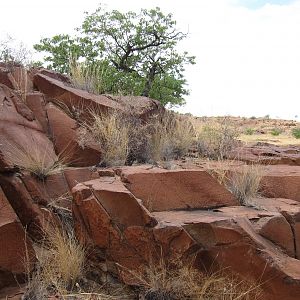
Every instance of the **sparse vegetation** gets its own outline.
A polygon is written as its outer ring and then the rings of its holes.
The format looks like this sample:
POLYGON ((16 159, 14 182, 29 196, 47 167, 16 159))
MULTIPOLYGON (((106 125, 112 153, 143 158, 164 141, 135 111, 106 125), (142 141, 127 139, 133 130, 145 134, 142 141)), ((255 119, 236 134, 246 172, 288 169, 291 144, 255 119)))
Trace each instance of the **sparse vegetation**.
POLYGON ((259 190, 260 184, 262 177, 262 168, 260 165, 256 165, 245 165, 238 169, 231 171, 228 176, 226 181, 226 185, 229 190, 233 193, 240 202, 241 205, 251 206, 251 198, 257 197, 259 194, 259 190))
POLYGON ((87 141, 93 141, 99 144, 103 150, 102 155, 102 160, 101 164, 104 166, 124 165, 126 161, 128 154, 129 148, 129 136, 130 124, 125 122, 122 117, 122 113, 115 111, 108 113, 101 113, 91 112, 92 119, 92 123, 86 122, 82 125, 81 132, 79 138, 79 142, 83 149, 87 141))
POLYGON ((73 290, 76 284, 84 274, 85 252, 84 247, 80 245, 72 233, 67 233, 58 228, 47 231, 46 240, 36 250, 38 261, 35 270, 30 274, 28 274, 28 285, 27 290, 23 299, 30 300, 46 299, 49 294, 58 294, 62 296, 73 290))
POLYGON ((5 144, 8 158, 10 163, 17 168, 30 172, 34 176, 41 180, 45 179, 50 175, 54 174, 59 173, 65 168, 66 164, 64 163, 65 159, 61 156, 57 156, 47 147, 51 147, 49 143, 47 146, 43 145, 35 144, 37 142, 33 140, 33 144, 23 145, 11 143, 6 142, 5 144))
POLYGON ((294 138, 299 139, 300 139, 300 127, 296 127, 298 128, 293 128, 292 130, 292 134, 294 138))
POLYGON ((245 134, 248 135, 253 135, 255 131, 253 128, 248 128, 245 130, 245 134))
POLYGON ((6 39, 0 41, 0 61, 5 63, 9 65, 20 65, 27 66, 31 64, 31 60, 32 54, 22 42, 18 41, 9 35, 6 39))
POLYGON ((93 122, 82 124, 81 132, 79 138, 79 143, 83 148, 88 141, 92 141, 97 143, 103 148, 102 165, 106 166, 130 164, 134 162, 140 163, 166 161, 179 158, 187 154, 189 150, 195 141, 195 132, 193 126, 188 118, 181 118, 174 113, 170 112, 166 112, 162 115, 153 116, 147 123, 143 123, 138 117, 126 112, 116 112, 106 114, 102 114, 92 113, 93 122))
POLYGON ((207 157, 213 159, 225 159, 232 149, 237 146, 237 137, 240 135, 237 129, 226 117, 219 122, 208 122, 203 126, 201 131, 198 134, 197 140, 198 146, 198 151, 201 156, 207 157))
POLYGON ((150 138, 151 152, 151 157, 155 162, 164 161, 168 161, 172 159, 177 159, 187 154, 189 150, 195 141, 195 131, 193 126, 189 119, 190 118, 181 118, 175 114, 171 112, 167 112, 161 117, 161 121, 156 119, 152 126, 153 127, 150 138))
POLYGON ((228 272, 220 272, 208 274, 202 273, 193 268, 192 264, 190 263, 179 261, 169 265, 162 260, 156 264, 151 264, 144 273, 140 274, 131 273, 139 281, 142 288, 142 294, 146 300, 154 299, 165 300, 179 300, 188 299, 209 300, 213 299, 218 300, 235 300, 239 299, 244 300, 252 300, 259 299, 261 291, 258 285, 251 284, 239 279, 228 272))
POLYGON ((274 128, 272 129, 271 129, 270 133, 272 134, 270 135, 276 136, 280 135, 282 133, 282 129, 278 128, 274 128))

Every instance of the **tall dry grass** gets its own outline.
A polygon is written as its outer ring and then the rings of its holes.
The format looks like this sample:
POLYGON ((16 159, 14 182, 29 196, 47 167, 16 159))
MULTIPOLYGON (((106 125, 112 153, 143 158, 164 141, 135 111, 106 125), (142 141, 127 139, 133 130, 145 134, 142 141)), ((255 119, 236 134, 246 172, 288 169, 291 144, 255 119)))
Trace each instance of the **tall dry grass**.
POLYGON ((91 112, 93 121, 81 125, 81 129, 79 137, 79 144, 83 147, 89 141, 95 142, 99 144, 103 150, 102 159, 102 165, 108 166, 130 164, 134 162, 138 163, 167 161, 185 156, 195 142, 195 132, 189 119, 182 118, 171 112, 166 112, 162 115, 153 116, 146 122, 142 122, 138 117, 131 113, 125 112, 112 111, 105 114, 101 113, 91 112))
POLYGON ((107 86, 106 88, 107 82, 107 72, 108 70, 106 62, 89 64, 86 62, 79 62, 75 59, 71 59, 69 66, 72 83, 75 88, 82 89, 95 94, 102 94, 106 92, 107 86))
POLYGON ((162 161, 167 161, 173 159, 177 159, 186 155, 191 148, 195 142, 195 137, 196 137, 194 128, 192 124, 188 118, 182 117, 170 111, 167 111, 159 118, 152 120, 152 131, 150 135, 150 146, 151 156, 153 160, 157 162, 162 161))
POLYGON ((148 300, 156 299, 163 300, 181 300, 185 299, 206 300, 256 300, 260 299, 261 291, 259 284, 250 283, 240 279, 229 272, 219 272, 207 274, 200 272, 193 267, 191 263, 184 263, 180 261, 173 262, 170 267, 163 259, 156 264, 151 263, 143 273, 129 273, 139 281, 142 288, 141 296, 148 300))
POLYGON ((123 118, 122 113, 116 111, 112 111, 109 113, 98 113, 91 111, 92 122, 87 122, 83 123, 81 127, 81 131, 79 137, 79 143, 83 148, 87 141, 91 141, 95 142, 101 146, 102 152, 102 160, 101 164, 104 166, 109 166, 124 165, 126 161, 129 150, 129 138, 130 124, 124 122, 123 118))
POLYGON ((230 172, 226 183, 227 187, 236 197, 239 201, 241 205, 251 206, 251 198, 259 197, 259 189, 263 174, 262 170, 262 166, 253 164, 251 165, 245 165, 237 169, 230 172))
POLYGON ((79 243, 73 234, 68 234, 60 229, 56 228, 48 231, 44 242, 36 250, 38 262, 34 271, 28 275, 28 283, 27 290, 24 297, 25 300, 32 300, 47 299, 48 295, 55 294, 64 295, 74 288, 80 278, 84 275, 85 257, 85 248, 81 245, 79 243))
POLYGON ((2 145, 2 148, 5 149, 6 155, 9 163, 13 165, 22 170, 28 171, 34 176, 43 181, 47 176, 54 174, 59 173, 66 167, 65 158, 59 155, 58 156, 53 153, 50 148, 50 144, 46 145, 38 145, 33 139, 32 144, 28 144, 24 145, 15 143, 11 143, 7 141, 2 145))
POLYGON ((227 157, 231 150, 236 147, 238 143, 237 139, 240 133, 238 129, 231 123, 229 118, 225 117, 220 121, 208 121, 204 123, 200 126, 196 126, 198 151, 201 156, 207 157, 213 159, 222 160, 227 157))

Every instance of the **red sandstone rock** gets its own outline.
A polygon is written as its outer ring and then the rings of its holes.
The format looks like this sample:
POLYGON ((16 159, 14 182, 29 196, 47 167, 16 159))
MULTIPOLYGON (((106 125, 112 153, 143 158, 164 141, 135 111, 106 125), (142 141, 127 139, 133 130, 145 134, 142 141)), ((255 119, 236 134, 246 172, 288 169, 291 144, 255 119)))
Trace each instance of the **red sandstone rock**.
POLYGON ((118 103, 111 99, 102 95, 94 95, 82 90, 76 89, 66 85, 62 82, 42 74, 36 74, 34 77, 34 84, 36 85, 40 92, 44 93, 48 97, 54 99, 67 107, 72 111, 76 109, 82 122, 84 119, 89 110, 104 112, 110 109, 121 109, 121 107, 118 103))
POLYGON ((279 165, 277 166, 266 166, 263 170, 263 177, 261 183, 261 190, 264 196, 272 198, 283 198, 296 200, 300 202, 300 184, 299 186, 300 178, 300 167, 294 166, 279 165))
POLYGON ((55 147, 57 154, 61 155, 65 163, 71 166, 90 166, 95 165, 99 163, 101 159, 101 150, 99 145, 90 143, 87 143, 83 149, 79 144, 79 127, 75 120, 71 118, 61 110, 49 103, 46 108, 49 122, 50 133, 52 137, 55 147))
MULTIPOLYGON (((224 208, 217 212, 196 211, 192 212, 187 211, 157 212, 153 214, 160 224, 162 223, 166 226, 174 226, 183 227, 201 247, 199 253, 197 260, 199 267, 204 266, 209 269, 213 267, 228 268, 243 277, 253 280, 260 279, 264 293, 264 299, 297 299, 300 294, 300 261, 287 256, 282 252, 272 243, 257 234, 245 214, 245 210, 237 208, 234 218, 230 215, 235 208, 230 208, 230 213, 224 208)), ((259 218, 259 214, 266 215, 269 213, 262 211, 254 211, 250 208, 252 217, 259 218)))
POLYGON ((33 84, 28 72, 23 66, 13 65, 1 64, 0 69, 0 83, 5 85, 10 88, 13 89, 21 95, 25 97, 26 93, 31 92, 33 89, 33 84))
POLYGON ((52 70, 44 69, 40 69, 36 71, 34 75, 36 75, 38 73, 45 75, 56 80, 58 80, 66 84, 71 84, 71 81, 69 77, 63 74, 56 72, 52 70))
POLYGON ((1 188, 0 189, 0 289, 10 284, 16 285, 17 278, 21 279, 26 271, 26 256, 29 260, 27 266, 29 270, 32 269, 35 258, 35 254, 29 237, 26 237, 26 234, 18 218, 6 198, 1 188))
POLYGON ((86 168, 68 168, 64 169, 64 174, 70 189, 70 191, 73 187, 82 182, 88 181, 99 178, 99 174, 98 174, 97 170, 92 170, 92 168, 84 167, 86 168))
POLYGON ((50 225, 57 225, 57 220, 54 219, 52 214, 45 208, 41 207, 36 203, 34 202, 22 181, 17 175, 0 175, 0 184, 10 204, 20 220, 23 226, 26 227, 30 236, 37 239, 43 237, 43 231, 46 232, 50 225))
POLYGON ((33 112, 36 119, 41 125, 45 133, 48 133, 48 122, 45 108, 46 102, 44 98, 43 94, 36 92, 34 93, 27 93, 26 98, 26 104, 31 110, 33 112))
POLYGON ((12 169, 16 166, 23 166, 29 163, 39 162, 46 166, 54 163, 56 159, 56 156, 51 142, 42 131, 44 130, 39 123, 35 121, 35 118, 32 112, 18 96, 8 88, 0 84, 0 167, 0 171, 12 169))
POLYGON ((69 187, 63 173, 58 173, 49 175, 42 181, 32 176, 27 172, 22 174, 21 179, 34 202, 42 206, 48 207, 48 205, 56 207, 61 207, 71 209, 71 199, 69 187))
POLYGON ((115 178, 111 177, 100 177, 102 178, 85 182, 83 187, 81 185, 74 187, 72 191, 75 195, 75 199, 78 199, 77 194, 77 190, 82 191, 80 190, 88 188, 98 200, 101 205, 109 215, 112 220, 121 228, 125 228, 129 226, 149 226, 153 224, 153 220, 149 214, 149 213, 139 202, 124 186, 121 181, 115 178))
POLYGON ((158 168, 152 168, 148 166, 142 166, 140 167, 122 168, 118 171, 127 188, 138 198, 142 200, 144 205, 151 211, 157 211, 181 209, 211 208, 221 206, 236 205, 237 202, 233 195, 223 186, 218 183, 216 179, 203 170, 180 170, 170 171, 158 168))
POLYGON ((269 144, 265 146, 245 146, 234 149, 230 155, 230 158, 239 160, 244 161, 250 163, 256 163, 272 165, 282 164, 293 165, 300 165, 300 150, 295 146, 278 146, 269 144))

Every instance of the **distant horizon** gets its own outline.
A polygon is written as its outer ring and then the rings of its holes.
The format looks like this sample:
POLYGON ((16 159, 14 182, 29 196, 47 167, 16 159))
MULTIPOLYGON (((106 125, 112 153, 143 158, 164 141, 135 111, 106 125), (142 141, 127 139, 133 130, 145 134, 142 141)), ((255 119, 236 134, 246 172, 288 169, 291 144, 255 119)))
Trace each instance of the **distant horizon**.
MULTIPOLYGON (((173 13, 174 19, 178 21, 178 28, 185 32, 189 32, 189 36, 180 46, 179 51, 187 50, 191 55, 195 55, 197 64, 193 66, 187 66, 185 74, 190 92, 186 99, 186 105, 176 110, 185 113, 191 113, 197 116, 206 116, 229 115, 246 117, 271 115, 269 117, 290 120, 300 120, 294 116, 300 114, 300 12, 300 0, 207 0, 191 1, 167 0, 163 1, 151 0, 142 3, 131 0, 124 2, 120 0, 112 0, 107 3, 107 9, 117 9, 122 11, 135 10, 159 6, 164 13, 173 13)), ((73 33, 75 28, 82 23, 85 11, 93 12, 98 6, 100 0, 91 0, 84 3, 55 0, 45 3, 35 0, 22 1, 12 0, 8 2, 1 2, 0 7, 2 14, 0 21, 0 41, 8 34, 23 42, 30 47, 44 37, 49 37, 61 33, 73 33), (12 15, 17 22, 11 22, 12 15)))

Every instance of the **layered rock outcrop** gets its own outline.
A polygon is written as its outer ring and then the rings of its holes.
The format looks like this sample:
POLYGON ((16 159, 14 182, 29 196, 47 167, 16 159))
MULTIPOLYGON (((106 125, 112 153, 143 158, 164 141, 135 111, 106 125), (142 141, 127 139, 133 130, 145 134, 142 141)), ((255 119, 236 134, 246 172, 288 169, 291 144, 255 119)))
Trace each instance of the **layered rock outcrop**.
MULTIPOLYGON (((139 284, 134 272, 143 272, 147 266, 160 260, 193 260, 195 267, 200 270, 229 269, 243 279, 256 282, 263 289, 263 299, 282 300, 295 300, 300 298, 300 174, 299 147, 277 147, 261 146, 236 150, 231 156, 245 162, 265 163, 272 164, 264 166, 261 187, 262 198, 252 199, 253 207, 242 207, 235 197, 211 175, 211 170, 203 164, 190 169, 167 170, 149 165, 104 169, 98 167, 102 153, 101 145, 88 143, 82 148, 77 140, 81 122, 90 122, 90 109, 101 112, 134 110, 143 123, 150 117, 164 110, 158 102, 144 97, 119 97, 108 95, 95 95, 73 88, 68 77, 46 70, 36 70, 26 71, 20 67, 0 65, 0 289, 15 284, 14 278, 23 279, 26 271, 23 263, 26 259, 29 271, 36 260, 32 241, 38 241, 50 226, 61 226, 60 211, 73 217, 75 233, 80 242, 89 247, 89 258, 96 267, 107 270, 128 284, 139 284)), ((232 169, 238 170, 243 163, 237 162, 232 169)))

